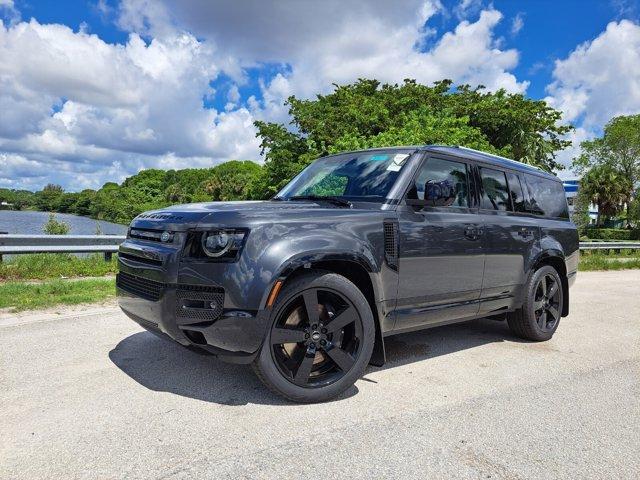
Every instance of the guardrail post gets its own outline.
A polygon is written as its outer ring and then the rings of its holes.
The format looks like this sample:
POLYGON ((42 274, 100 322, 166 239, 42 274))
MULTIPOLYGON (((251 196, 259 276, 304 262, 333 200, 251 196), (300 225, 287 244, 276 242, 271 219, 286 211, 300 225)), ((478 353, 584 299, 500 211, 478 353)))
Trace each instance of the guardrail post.
POLYGON ((110 262, 112 259, 112 252, 104 252, 104 259, 106 262, 110 262))

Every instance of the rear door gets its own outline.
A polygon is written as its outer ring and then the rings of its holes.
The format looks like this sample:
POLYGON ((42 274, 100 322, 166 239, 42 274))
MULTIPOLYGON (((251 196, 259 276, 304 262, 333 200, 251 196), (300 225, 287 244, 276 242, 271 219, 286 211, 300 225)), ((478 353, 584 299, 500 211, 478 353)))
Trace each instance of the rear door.
POLYGON ((476 172, 480 189, 480 207, 479 211, 484 227, 483 247, 485 254, 485 265, 479 315, 489 315, 510 307, 514 304, 525 281, 528 267, 536 251, 540 235, 537 219, 527 212, 526 184, 519 173, 488 166, 479 166, 476 172))
POLYGON ((396 314, 396 329, 402 330, 415 328, 424 325, 431 325, 474 316, 477 312, 484 265, 482 242, 482 226, 477 216, 473 191, 472 166, 464 160, 449 157, 429 156, 420 167, 406 195, 405 204, 399 207, 399 284, 396 314))

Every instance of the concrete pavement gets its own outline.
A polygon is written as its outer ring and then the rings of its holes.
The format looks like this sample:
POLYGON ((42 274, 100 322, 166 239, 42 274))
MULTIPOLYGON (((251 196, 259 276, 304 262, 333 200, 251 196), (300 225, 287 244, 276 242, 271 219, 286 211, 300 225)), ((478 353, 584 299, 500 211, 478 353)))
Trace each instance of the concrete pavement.
POLYGON ((563 319, 553 340, 537 344, 521 342, 510 335, 505 325, 488 319, 388 338, 388 365, 370 370, 345 397, 323 405, 292 405, 266 391, 247 366, 225 365, 214 358, 197 355, 141 330, 112 306, 66 311, 61 314, 2 315, 0 324, 0 479, 81 478, 408 478, 640 478, 640 271, 580 273, 571 295, 572 315, 563 319))

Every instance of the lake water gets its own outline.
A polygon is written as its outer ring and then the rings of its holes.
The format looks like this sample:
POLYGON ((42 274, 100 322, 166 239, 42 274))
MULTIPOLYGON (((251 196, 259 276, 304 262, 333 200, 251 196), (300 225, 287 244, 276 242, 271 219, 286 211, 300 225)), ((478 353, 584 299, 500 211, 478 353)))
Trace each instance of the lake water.
MULTIPOLYGON (((30 211, 16 211, 0 210, 0 232, 6 232, 10 234, 43 234, 43 226, 48 220, 50 214, 46 212, 30 211)), ((127 226, 104 221, 100 221, 85 217, 67 214, 55 213, 56 220, 67 223, 70 227, 69 234, 88 235, 96 234, 98 224, 102 234, 113 234, 122 235, 126 234, 127 226)))

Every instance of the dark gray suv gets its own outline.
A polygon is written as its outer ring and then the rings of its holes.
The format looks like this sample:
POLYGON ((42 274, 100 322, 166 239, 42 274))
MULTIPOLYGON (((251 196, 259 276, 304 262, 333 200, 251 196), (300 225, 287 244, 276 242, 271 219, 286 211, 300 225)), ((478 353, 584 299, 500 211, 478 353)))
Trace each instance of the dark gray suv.
POLYGON ((362 375, 367 364, 382 365, 385 361, 385 336, 482 317, 505 318, 515 335, 534 341, 549 340, 569 310, 569 287, 576 278, 579 254, 578 234, 569 216, 562 184, 555 176, 517 162, 465 148, 428 146, 387 148, 344 153, 315 160, 270 201, 189 204, 141 214, 132 221, 126 241, 120 247, 117 286, 121 309, 141 326, 192 349, 209 352, 228 362, 251 363, 261 380, 274 391, 296 402, 324 401, 345 391, 362 375))

